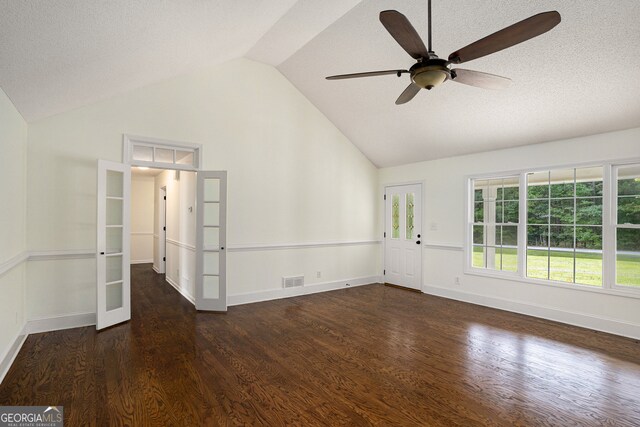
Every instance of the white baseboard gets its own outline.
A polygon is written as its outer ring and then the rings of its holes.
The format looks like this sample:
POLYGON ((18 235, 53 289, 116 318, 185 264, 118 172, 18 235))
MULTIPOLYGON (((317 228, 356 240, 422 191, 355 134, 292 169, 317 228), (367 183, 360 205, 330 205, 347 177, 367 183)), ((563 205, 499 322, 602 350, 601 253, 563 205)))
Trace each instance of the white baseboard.
POLYGON ((78 314, 74 314, 47 318, 29 320, 25 326, 25 332, 28 334, 40 333, 73 328, 89 326, 96 324, 96 313, 82 313, 78 314))
POLYGON ((152 263, 155 261, 152 259, 147 259, 143 260, 132 260, 131 259, 130 264, 145 264, 152 263))
POLYGON ((576 326, 636 339, 640 339, 640 325, 603 317, 574 312, 533 304, 518 302, 506 299, 482 295, 433 286, 424 285, 422 290, 424 293, 493 308, 545 319, 576 326))
POLYGON ((12 344, 5 355, 0 360, 0 382, 1 384, 5 376, 9 370, 13 362, 18 354, 28 335, 23 332, 16 336, 12 344))
POLYGON ((165 278, 168 283, 173 287, 186 299, 192 304, 195 306, 195 298, 185 289, 180 288, 180 286, 172 279, 167 275, 165 278))
POLYGON ((265 301, 279 299, 335 290, 375 283, 380 283, 382 279, 378 276, 370 276, 337 281, 320 283, 291 288, 281 288, 263 291, 231 295, 227 296, 227 302, 229 306, 239 305, 265 301))

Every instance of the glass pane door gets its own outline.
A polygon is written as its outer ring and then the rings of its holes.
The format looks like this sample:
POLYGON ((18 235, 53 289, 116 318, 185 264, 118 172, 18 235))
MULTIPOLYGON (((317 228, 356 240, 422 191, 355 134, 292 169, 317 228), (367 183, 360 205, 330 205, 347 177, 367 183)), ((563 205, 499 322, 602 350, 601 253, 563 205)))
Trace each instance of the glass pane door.
POLYGON ((130 319, 130 289, 129 250, 130 169, 123 164, 99 160, 98 164, 97 215, 97 329, 101 329, 130 319))
POLYGON ((226 294, 226 253, 225 249, 226 237, 226 171, 215 172, 211 171, 198 172, 197 205, 197 226, 196 301, 197 310, 222 311, 227 311, 226 294))

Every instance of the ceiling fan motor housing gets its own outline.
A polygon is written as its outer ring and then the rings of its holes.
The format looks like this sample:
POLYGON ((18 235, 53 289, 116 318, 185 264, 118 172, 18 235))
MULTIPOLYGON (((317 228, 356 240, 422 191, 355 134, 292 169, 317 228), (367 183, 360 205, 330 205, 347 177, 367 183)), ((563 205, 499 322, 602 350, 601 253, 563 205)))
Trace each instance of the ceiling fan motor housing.
POLYGON ((451 72, 448 66, 448 62, 443 59, 435 58, 421 61, 412 66, 410 70, 412 81, 421 88, 429 90, 451 78, 451 72))

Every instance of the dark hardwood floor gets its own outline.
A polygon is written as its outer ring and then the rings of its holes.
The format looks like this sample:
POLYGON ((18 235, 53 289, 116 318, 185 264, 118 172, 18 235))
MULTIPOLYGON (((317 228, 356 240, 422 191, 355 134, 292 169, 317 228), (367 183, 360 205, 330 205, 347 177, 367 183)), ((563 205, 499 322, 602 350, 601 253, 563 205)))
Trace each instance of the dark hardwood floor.
POLYGON ((198 426, 203 425, 295 425, 520 426, 640 426, 640 345, 637 341, 515 314, 378 285, 374 285, 230 308, 227 314, 199 313, 147 265, 132 267, 132 321, 97 333, 93 327, 30 335, 0 387, 0 405, 64 405, 65 426, 108 425, 198 426))

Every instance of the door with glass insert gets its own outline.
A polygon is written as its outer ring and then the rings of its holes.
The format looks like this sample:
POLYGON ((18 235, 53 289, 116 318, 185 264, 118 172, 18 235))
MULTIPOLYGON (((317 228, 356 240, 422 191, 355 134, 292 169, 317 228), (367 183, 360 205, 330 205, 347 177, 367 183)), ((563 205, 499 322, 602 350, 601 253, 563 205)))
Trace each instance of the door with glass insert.
POLYGON ((196 309, 206 311, 227 311, 226 288, 226 188, 226 171, 202 171, 197 173, 197 198, 196 275, 196 309))
POLYGON ((385 188, 385 270, 384 275, 386 283, 421 290, 422 265, 421 234, 421 184, 412 185, 390 186, 385 188))
POLYGON ((120 163, 98 160, 97 215, 97 310, 96 329, 102 329, 129 320, 131 316, 130 291, 130 233, 129 229, 130 205, 130 168, 120 163))

